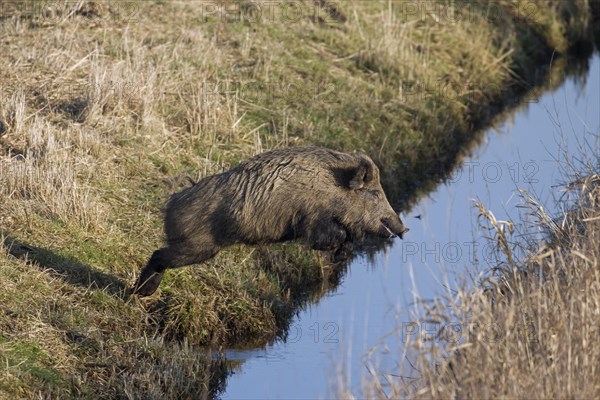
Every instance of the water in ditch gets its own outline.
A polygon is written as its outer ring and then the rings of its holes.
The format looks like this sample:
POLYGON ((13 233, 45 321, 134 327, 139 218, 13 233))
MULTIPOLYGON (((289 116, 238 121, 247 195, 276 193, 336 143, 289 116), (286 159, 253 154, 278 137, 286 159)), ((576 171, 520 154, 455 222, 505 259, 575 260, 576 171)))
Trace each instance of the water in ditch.
POLYGON ((450 179, 420 201, 403 218, 410 231, 403 240, 396 239, 392 246, 370 258, 358 257, 350 266, 341 284, 318 302, 303 309, 292 324, 286 341, 278 341, 265 348, 249 350, 227 350, 227 358, 239 361, 239 365, 228 379, 223 399, 312 399, 336 397, 334 391, 338 380, 343 378, 358 395, 361 380, 373 373, 392 372, 401 364, 402 343, 406 335, 435 333, 440 326, 414 325, 415 300, 432 298, 458 285, 457 277, 477 260, 484 273, 488 255, 473 205, 473 199, 479 200, 500 219, 517 218, 522 199, 516 194, 519 188, 527 189, 549 207, 551 213, 557 213, 555 200, 559 195, 557 186, 564 177, 565 154, 594 156, 600 153, 600 57, 596 54, 590 61, 586 76, 569 77, 558 89, 525 99, 515 112, 508 114, 485 133, 481 145, 466 158, 450 179))

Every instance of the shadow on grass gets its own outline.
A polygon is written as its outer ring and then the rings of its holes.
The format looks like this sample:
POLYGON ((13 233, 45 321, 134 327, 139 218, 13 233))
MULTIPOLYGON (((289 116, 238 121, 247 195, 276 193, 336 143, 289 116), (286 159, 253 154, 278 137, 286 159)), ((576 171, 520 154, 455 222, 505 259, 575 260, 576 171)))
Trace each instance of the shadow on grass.
POLYGON ((0 237, 4 237, 4 245, 12 256, 24 260, 33 265, 37 266, 43 270, 49 270, 69 284, 91 289, 96 290, 101 290, 112 296, 126 300, 129 296, 128 286, 125 281, 113 275, 96 270, 89 266, 57 254, 48 249, 31 245, 18 240, 12 237, 5 232, 1 232, 0 237))

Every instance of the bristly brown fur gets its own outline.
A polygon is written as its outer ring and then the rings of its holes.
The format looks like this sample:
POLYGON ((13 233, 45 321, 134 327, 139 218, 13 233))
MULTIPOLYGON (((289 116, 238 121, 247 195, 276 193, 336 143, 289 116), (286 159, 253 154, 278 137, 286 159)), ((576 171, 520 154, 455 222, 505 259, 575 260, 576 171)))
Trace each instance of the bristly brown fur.
POLYGON ((238 242, 250 245, 281 242, 298 239, 303 240, 313 249, 347 251, 354 239, 368 233, 386 237, 403 234, 406 230, 397 214, 390 205, 380 184, 378 168, 367 155, 352 155, 318 147, 295 147, 274 150, 260 154, 223 173, 204 178, 193 186, 173 195, 166 205, 165 226, 167 247, 156 251, 140 275, 134 291, 143 296, 154 292, 159 284, 165 269, 203 262, 217 254, 222 249, 238 242))

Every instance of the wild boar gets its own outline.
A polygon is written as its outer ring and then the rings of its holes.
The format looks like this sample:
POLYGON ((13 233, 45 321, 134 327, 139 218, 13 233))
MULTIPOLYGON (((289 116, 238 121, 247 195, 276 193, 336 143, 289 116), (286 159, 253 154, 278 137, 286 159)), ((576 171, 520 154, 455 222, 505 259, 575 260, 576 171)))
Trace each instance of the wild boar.
POLYGON ((407 231, 398 214, 392 209, 381 187, 378 168, 368 156, 348 154, 319 147, 292 147, 269 151, 255 156, 220 174, 209 176, 180 192, 172 195, 166 205, 164 225, 167 246, 153 253, 148 263, 141 271, 133 292, 140 296, 152 295, 158 287, 166 269, 201 263, 216 255, 220 250, 237 243, 252 245, 281 242, 299 239, 308 244, 312 249, 321 250, 351 251, 351 242, 367 233, 385 237, 401 236, 407 231))

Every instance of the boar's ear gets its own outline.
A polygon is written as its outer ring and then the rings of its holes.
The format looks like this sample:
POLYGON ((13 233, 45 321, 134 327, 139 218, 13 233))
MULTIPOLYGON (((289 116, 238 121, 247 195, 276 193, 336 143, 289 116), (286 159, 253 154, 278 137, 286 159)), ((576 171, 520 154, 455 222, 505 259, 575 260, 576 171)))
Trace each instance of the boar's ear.
POLYGON ((361 189, 364 185, 369 183, 373 180, 374 172, 374 165, 372 161, 366 157, 362 156, 358 156, 358 166, 352 170, 352 177, 348 184, 351 189, 361 189))

